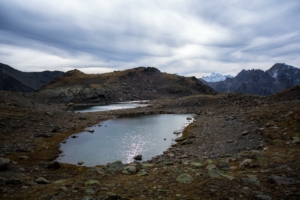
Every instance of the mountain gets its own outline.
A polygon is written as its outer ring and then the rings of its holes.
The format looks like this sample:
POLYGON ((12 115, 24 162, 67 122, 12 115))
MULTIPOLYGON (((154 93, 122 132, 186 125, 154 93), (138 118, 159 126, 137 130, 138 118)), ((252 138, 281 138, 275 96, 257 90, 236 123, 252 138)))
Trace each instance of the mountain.
POLYGON ((242 70, 236 77, 232 78, 227 78, 226 80, 218 82, 205 82, 209 85, 214 89, 219 92, 235 92, 239 93, 252 94, 264 96, 270 95, 284 90, 284 89, 299 85, 300 85, 300 69, 283 63, 278 63, 274 65, 267 71, 259 70, 242 70))
POLYGON ((0 90, 14 91, 19 92, 23 92, 27 93, 30 92, 34 92, 38 90, 43 86, 47 84, 56 78, 64 74, 64 72, 58 71, 54 71, 32 72, 23 72, 15 69, 7 65, 0 63, 0 90))
POLYGON ((185 77, 172 74, 163 73, 153 67, 140 67, 121 71, 117 71, 109 73, 99 74, 86 74, 76 69, 69 71, 54 81, 42 88, 38 93, 41 97, 47 97, 54 101, 61 102, 88 103, 108 103, 121 101, 140 100, 146 100, 179 97, 197 94, 216 94, 216 92, 210 87, 202 83, 201 81, 194 77, 185 77))
POLYGON ((214 72, 209 76, 203 76, 200 80, 202 79, 203 80, 206 82, 216 82, 223 81, 227 78, 233 78, 233 76, 229 75, 221 75, 220 73, 216 73, 214 72))

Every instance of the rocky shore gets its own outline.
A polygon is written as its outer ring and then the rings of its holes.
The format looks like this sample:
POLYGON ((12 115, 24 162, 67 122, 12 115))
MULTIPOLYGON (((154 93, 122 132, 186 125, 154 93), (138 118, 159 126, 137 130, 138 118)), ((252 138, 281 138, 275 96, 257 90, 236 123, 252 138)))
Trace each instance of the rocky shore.
POLYGON ((44 104, 33 95, 26 95, 0 91, 0 195, 1 199, 115 199, 264 199, 300 199, 300 193, 299 157, 300 153, 300 88, 296 88, 268 97, 233 94, 205 95, 198 95, 180 98, 149 101, 150 106, 132 109, 89 113, 73 113, 68 104, 44 104), (71 165, 53 162, 59 153, 59 144, 72 134, 80 132, 85 128, 105 120, 133 114, 152 114, 155 113, 196 113, 195 121, 186 128, 181 139, 161 155, 155 157, 148 161, 136 162, 125 165, 117 161, 104 166, 88 167, 71 165))

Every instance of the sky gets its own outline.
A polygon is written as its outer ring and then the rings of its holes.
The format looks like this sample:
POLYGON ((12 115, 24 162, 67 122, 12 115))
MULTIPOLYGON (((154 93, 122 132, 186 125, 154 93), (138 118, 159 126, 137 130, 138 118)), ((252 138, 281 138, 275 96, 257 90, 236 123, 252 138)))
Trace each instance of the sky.
POLYGON ((214 72, 235 75, 243 69, 259 69, 266 70, 276 63, 284 63, 300 68, 300 0, 216 0, 212 1, 202 0, 61 0, 0 0, 0 62, 22 71, 33 71, 56 70, 67 71, 75 68, 86 73, 102 73, 144 66, 155 67, 164 72, 186 76, 195 76, 199 78, 214 72))

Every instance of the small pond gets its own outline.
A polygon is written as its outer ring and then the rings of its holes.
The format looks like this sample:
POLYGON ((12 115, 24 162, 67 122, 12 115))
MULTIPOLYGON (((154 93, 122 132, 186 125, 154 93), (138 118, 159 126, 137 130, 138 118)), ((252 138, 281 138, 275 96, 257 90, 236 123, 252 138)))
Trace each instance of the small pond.
POLYGON ((77 106, 73 108, 74 112, 90 112, 107 111, 111 110, 128 109, 140 107, 143 107, 148 106, 148 101, 131 101, 129 102, 122 102, 108 105, 96 106, 89 106, 91 105, 85 106, 77 106))
POLYGON ((120 160, 124 163, 134 162, 133 157, 141 153, 143 157, 143 161, 149 160, 153 157, 161 154, 173 144, 175 138, 181 135, 175 135, 173 131, 182 130, 193 121, 193 115, 181 114, 156 114, 154 115, 142 115, 131 117, 121 118, 105 121, 98 125, 88 128, 92 133, 87 131, 70 136, 66 141, 66 143, 61 143, 61 150, 62 152, 57 159, 57 161, 63 163, 76 164, 79 162, 84 162, 83 166, 89 166, 104 165, 110 162, 120 160))

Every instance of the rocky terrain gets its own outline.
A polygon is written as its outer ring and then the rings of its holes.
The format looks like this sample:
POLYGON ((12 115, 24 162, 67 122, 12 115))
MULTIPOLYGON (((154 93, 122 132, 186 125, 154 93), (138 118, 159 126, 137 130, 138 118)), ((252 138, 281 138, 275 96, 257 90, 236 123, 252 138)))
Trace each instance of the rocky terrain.
POLYGON ((42 88, 37 94, 42 98, 46 97, 52 101, 60 102, 87 103, 85 102, 92 103, 105 104, 113 102, 137 100, 147 100, 169 98, 175 98, 192 95, 201 94, 217 94, 214 90, 194 77, 186 77, 164 73, 153 67, 140 67, 132 69, 102 74, 85 74, 78 70, 73 70, 68 72, 50 84, 42 88))
POLYGON ((178 98, 168 98, 150 101, 149 106, 134 109, 89 113, 72 113, 69 104, 53 103, 47 103, 37 95, 27 95, 0 91, 0 195, 1 199, 144 199, 264 199, 300 199, 299 157, 300 153, 300 88, 296 87, 275 95, 264 97, 231 93, 214 95, 203 95, 199 94, 178 98), (104 166, 86 167, 53 162, 59 153, 59 143, 65 140, 68 136, 81 131, 87 127, 105 120, 133 114, 151 114, 153 113, 196 113, 195 121, 184 130, 183 137, 177 139, 177 144, 149 161, 136 162, 125 165, 119 162, 110 163, 104 166))
POLYGON ((35 92, 45 85, 52 81, 58 77, 64 74, 64 72, 58 71, 54 71, 32 72, 23 72, 15 69, 7 65, 0 63, 0 90, 13 91, 18 92, 22 92, 26 93, 31 92, 35 92))
POLYGON ((215 82, 207 82, 201 78, 202 81, 210 86, 218 92, 233 92, 245 94, 253 94, 258 95, 265 96, 277 93, 289 88, 300 85, 300 69, 292 66, 281 63, 276 63, 278 64, 273 65, 269 70, 265 71, 257 69, 249 70, 242 70, 236 77, 232 78, 228 78, 223 81, 215 82))

